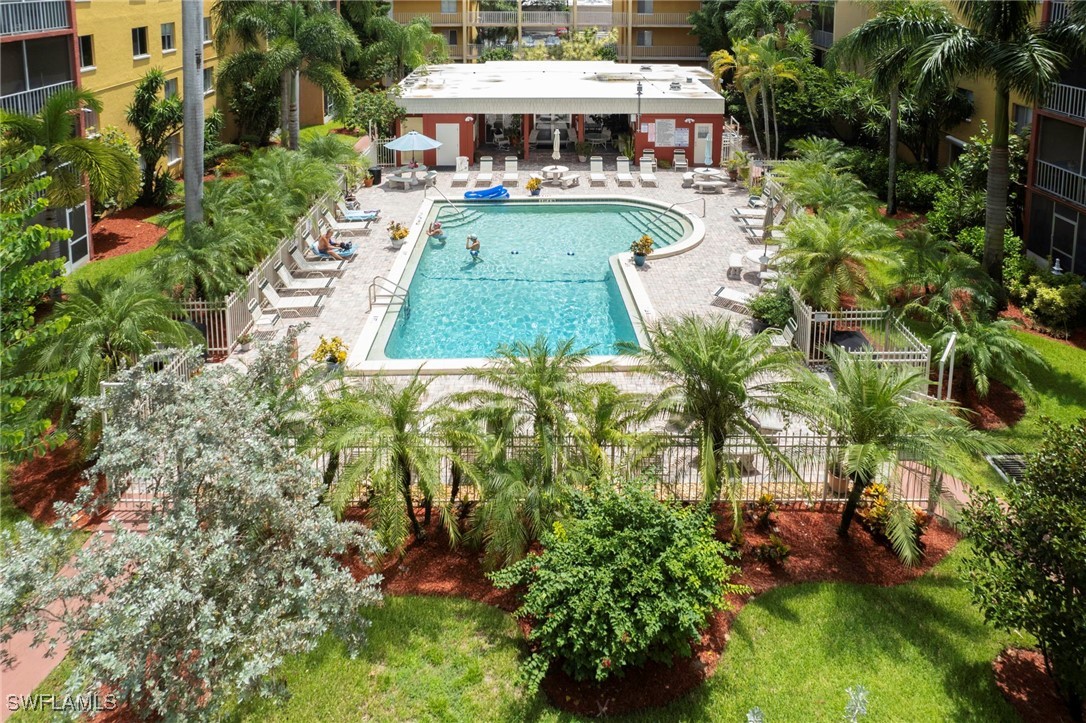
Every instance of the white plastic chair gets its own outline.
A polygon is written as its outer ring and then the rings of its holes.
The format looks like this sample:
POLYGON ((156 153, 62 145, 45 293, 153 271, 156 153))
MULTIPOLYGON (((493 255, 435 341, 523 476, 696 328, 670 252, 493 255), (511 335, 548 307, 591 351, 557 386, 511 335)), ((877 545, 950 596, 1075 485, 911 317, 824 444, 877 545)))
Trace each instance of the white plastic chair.
POLYGON ((626 185, 635 186, 634 178, 631 171, 629 158, 623 156, 618 158, 616 162, 617 170, 615 178, 618 185, 626 185))
POLYGON ((654 187, 658 186, 656 177, 652 171, 652 162, 646 158, 642 158, 640 164, 640 181, 643 186, 649 186, 654 187))
POLYGON ((603 170, 603 159, 599 156, 592 156, 590 159, 590 185, 606 185, 606 176, 603 170))
POLYGON ((452 176, 451 185, 467 185, 469 178, 469 161, 467 157, 459 155, 456 159, 456 165, 454 175, 452 176))
POLYGON ((505 185, 517 186, 519 183, 518 158, 514 156, 509 156, 505 158, 505 167, 503 173, 502 184, 505 185))
POLYGON ((279 295, 277 290, 265 279, 260 285, 260 292, 271 308, 282 316, 302 316, 304 312, 310 315, 318 315, 322 307, 324 299, 324 295, 291 297, 283 297, 279 295))
POLYGON ((479 172, 476 177, 475 184, 477 186, 483 185, 490 186, 493 180, 493 157, 485 156, 480 159, 479 172))

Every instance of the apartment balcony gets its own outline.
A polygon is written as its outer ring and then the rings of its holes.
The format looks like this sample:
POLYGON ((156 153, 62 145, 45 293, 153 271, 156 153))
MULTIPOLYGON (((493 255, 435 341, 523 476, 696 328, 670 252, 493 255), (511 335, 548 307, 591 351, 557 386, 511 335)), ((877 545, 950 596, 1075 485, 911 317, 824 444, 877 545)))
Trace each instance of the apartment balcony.
POLYGON ((626 25, 628 19, 632 18, 632 25, 636 27, 684 27, 689 26, 689 20, 690 12, 681 12, 677 13, 636 13, 632 14, 626 13, 615 13, 615 23, 619 25, 626 25))
POLYGON ((73 87, 73 81, 66 81, 13 94, 0 96, 0 105, 5 111, 27 115, 34 115, 40 110, 47 98, 60 89, 73 87))
POLYGON ((508 27, 517 25, 517 11, 479 11, 469 16, 469 24, 477 26, 497 26, 508 27))
POLYGON ((605 28, 609 28, 618 23, 616 19, 617 13, 613 13, 609 10, 578 10, 576 17, 576 26, 584 28, 594 27, 605 28))
POLYGON ((811 34, 812 42, 814 46, 825 49, 832 47, 834 41, 833 32, 817 29, 812 29, 811 34))
POLYGON ((67 29, 71 27, 67 0, 0 0, 0 36, 6 36, 44 32, 67 29))
POLYGON ((695 45, 687 46, 635 46, 631 49, 633 59, 651 59, 702 60, 706 58, 706 54, 703 49, 695 45))
POLYGON ((461 26, 464 18, 463 14, 458 12, 454 13, 424 13, 398 12, 391 15, 396 22, 403 24, 407 24, 416 18, 424 18, 429 20, 431 26, 461 26))
POLYGON ((1086 207, 1086 176, 1050 163, 1036 159, 1033 184, 1035 188, 1047 191, 1061 198, 1077 204, 1082 207, 1086 207))
POLYGON ((567 11, 526 11, 522 13, 522 26, 558 27, 569 26, 571 22, 572 14, 567 11))
POLYGON ((1086 121, 1086 88, 1062 83, 1058 83, 1051 90, 1043 105, 1043 109, 1078 119, 1086 121))
POLYGON ((1069 13, 1068 4, 1063 0, 1051 0, 1050 20, 1053 21, 1059 20, 1065 18, 1069 13))

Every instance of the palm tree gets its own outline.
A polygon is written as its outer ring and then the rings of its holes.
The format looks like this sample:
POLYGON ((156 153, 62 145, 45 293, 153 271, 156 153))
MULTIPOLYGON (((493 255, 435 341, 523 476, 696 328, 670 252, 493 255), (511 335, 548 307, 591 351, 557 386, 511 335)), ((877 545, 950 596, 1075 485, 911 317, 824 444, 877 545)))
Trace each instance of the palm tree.
MULTIPOLYGON (((838 534, 846 536, 864 488, 874 481, 884 465, 906 460, 916 460, 935 470, 954 472, 955 452, 963 451, 974 454, 990 451, 994 445, 986 437, 970 429, 954 404, 921 395, 928 383, 927 371, 910 367, 880 364, 868 355, 851 354, 841 348, 829 348, 827 352, 833 383, 805 369, 784 395, 788 404, 830 434, 831 442, 838 445, 836 460, 838 472, 849 477, 853 483, 843 512, 838 534)), ((900 556, 908 558, 917 551, 902 546, 910 536, 890 535, 900 556)))
MULTIPOLYGON (((415 510, 416 486, 428 503, 434 500, 438 491, 440 454, 427 437, 426 431, 443 413, 443 404, 423 405, 431 382, 424 382, 416 375, 405 385, 398 387, 380 380, 374 380, 365 386, 343 386, 321 399, 317 417, 324 430, 322 442, 325 451, 335 455, 351 452, 357 454, 345 465, 325 500, 340 514, 364 483, 368 483, 373 524, 381 542, 390 551, 401 550, 411 532, 418 541, 426 536, 415 510)), ((456 541, 459 532, 446 504, 438 502, 439 511, 451 538, 456 541)))
MULTIPOLYGON (((720 83, 728 72, 734 72, 732 83, 735 89, 743 95, 752 126, 756 125, 758 116, 755 103, 759 90, 750 62, 751 42, 747 40, 735 42, 732 52, 722 49, 711 53, 709 57, 710 69, 720 83)), ((759 155, 765 155, 757 132, 752 132, 759 155)), ((766 122, 766 132, 768 136, 768 116, 766 122)))
MULTIPOLYGON (((123 150, 106 144, 97 139, 86 139, 75 135, 78 129, 78 117, 85 108, 100 112, 103 106, 94 93, 80 88, 60 89, 47 98, 40 111, 35 116, 25 116, 0 110, 0 132, 21 147, 41 146, 43 152, 39 160, 23 171, 31 176, 43 173, 53 179, 46 191, 48 206, 45 213, 45 225, 56 227, 59 223, 58 210, 77 206, 85 201, 88 187, 93 199, 103 202, 114 197, 125 204, 138 196, 140 175, 137 165, 123 150)), ((50 255, 59 256, 59 250, 51 246, 50 255)))
POLYGON ((784 163, 780 170, 781 179, 795 202, 817 213, 833 210, 858 209, 873 209, 876 199, 861 179, 849 172, 834 169, 822 164, 798 161, 784 163))
POLYGON ((953 24, 953 17, 939 0, 882 0, 875 3, 876 16, 856 28, 847 36, 833 45, 830 56, 843 61, 863 62, 869 71, 876 90, 889 96, 889 167, 887 193, 887 215, 893 215, 896 211, 895 191, 901 87, 914 49, 932 35, 949 31, 953 24))
POLYGON ((958 0, 957 6, 962 22, 945 31, 933 34, 918 50, 916 63, 920 69, 920 80, 925 85, 951 85, 960 77, 987 77, 993 79, 996 93, 988 171, 985 222, 984 268, 995 281, 1001 281, 1004 250, 1009 177, 1010 94, 1012 89, 1029 104, 1041 103, 1070 61, 1058 41, 1073 39, 1079 48, 1086 48, 1086 27, 1080 27, 1078 33, 1061 33, 1035 23, 1036 4, 1013 0, 958 0))
POLYGON ((429 62, 442 62, 448 58, 447 43, 444 36, 433 31, 429 20, 421 17, 414 18, 408 24, 402 24, 385 15, 377 15, 367 19, 365 26, 366 33, 377 39, 362 51, 362 62, 377 65, 386 60, 391 68, 391 81, 394 85, 416 68, 429 62))
POLYGON ((882 295, 877 270, 894 266, 897 262, 891 249, 896 237, 892 229, 878 217, 860 209, 850 209, 842 211, 832 211, 818 216, 802 215, 793 218, 785 228, 786 241, 777 259, 792 277, 794 286, 804 299, 821 309, 836 310, 842 306, 842 297, 877 299, 882 295))
POLYGON ((640 358, 643 372, 653 375, 666 385, 655 402, 659 409, 676 416, 680 422, 692 427, 699 440, 704 497, 708 501, 715 499, 720 491, 720 473, 733 477, 732 466, 725 458, 724 447, 729 437, 747 435, 767 454, 775 454, 754 420, 757 414, 780 409, 775 392, 780 380, 789 378, 795 366, 795 356, 790 352, 773 346, 771 336, 765 332, 747 338, 730 319, 706 319, 692 314, 649 324, 648 330, 652 343, 648 348, 627 349, 640 358))
POLYGON ((991 280, 971 255, 958 251, 953 244, 937 237, 926 230, 914 230, 905 234, 901 246, 901 292, 906 302, 905 311, 939 324, 951 323, 954 317, 961 315, 969 316, 986 314, 994 303, 991 280))
POLYGON ((971 386, 978 398, 985 399, 989 393, 991 379, 998 379, 1028 394, 1033 392, 1033 386, 1026 371, 1047 368, 1045 360, 1034 348, 1027 344, 1014 332, 1017 326, 1013 321, 1005 319, 990 321, 956 314, 950 323, 946 324, 936 332, 932 339, 933 353, 941 355, 952 335, 956 334, 955 353, 962 385, 967 389, 971 386))
POLYGON ((151 262, 150 271, 163 288, 175 292, 178 297, 210 301, 221 299, 240 288, 244 282, 244 276, 260 256, 260 250, 249 246, 251 238, 228 223, 222 223, 212 227, 201 222, 174 227, 159 244, 161 251, 151 262))
POLYGON ((203 189, 205 130, 204 107, 202 29, 203 0, 182 0, 183 136, 184 155, 183 166, 185 207, 184 218, 186 223, 198 223, 203 221, 203 189))
POLYGON ((818 136, 808 136, 790 141, 788 145, 791 150, 795 160, 785 162, 789 166, 796 163, 820 165, 831 170, 844 170, 848 164, 848 148, 840 140, 818 136))
POLYGON ((219 22, 215 43, 225 58, 219 66, 219 75, 225 84, 237 88, 244 81, 253 79, 263 87, 278 81, 281 95, 281 139, 285 147, 297 150, 299 141, 299 78, 304 76, 327 92, 339 108, 346 108, 353 98, 352 86, 342 71, 345 61, 358 55, 361 49, 357 38, 348 24, 325 3, 314 0, 217 0, 214 10, 219 22), (232 39, 241 44, 241 49, 227 56, 223 50, 232 39))
POLYGON ((747 38, 759 38, 767 34, 778 33, 782 39, 794 28, 796 5, 786 0, 741 0, 735 8, 727 13, 728 33, 733 42, 747 38))
POLYGON ((36 365, 39 371, 77 369, 78 373, 74 381, 64 386, 58 399, 67 407, 75 397, 99 395, 99 384, 121 368, 152 352, 159 346, 186 347, 204 341, 193 326, 178 320, 183 314, 178 303, 162 295, 161 291, 143 277, 137 275, 119 279, 105 279, 94 283, 78 280, 73 294, 57 305, 53 318, 69 317, 70 321, 62 333, 47 340, 39 350, 36 365))
POLYGON ((145 205, 166 206, 171 180, 167 171, 159 171, 159 163, 166 154, 172 137, 182 129, 184 114, 181 99, 176 96, 159 97, 166 83, 165 73, 156 68, 147 72, 136 85, 132 102, 126 110, 125 120, 137 131, 137 146, 143 166, 143 182, 139 202, 145 205))
POLYGON ((657 411, 643 395, 621 391, 613 384, 605 382, 587 386, 585 397, 577 401, 572 436, 580 457, 578 464, 587 480, 607 480, 613 474, 614 450, 623 450, 625 458, 620 462, 632 466, 655 453, 660 443, 660 436, 646 432, 642 427, 657 411), (608 449, 613 450, 609 458, 608 449))

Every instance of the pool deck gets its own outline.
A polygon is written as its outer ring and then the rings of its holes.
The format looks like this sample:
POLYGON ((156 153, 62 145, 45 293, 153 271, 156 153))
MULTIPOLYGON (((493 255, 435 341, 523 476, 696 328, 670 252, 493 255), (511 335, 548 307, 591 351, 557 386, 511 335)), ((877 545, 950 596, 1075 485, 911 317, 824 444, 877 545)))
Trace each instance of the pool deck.
MULTIPOLYGON (((748 193, 742 185, 729 183, 721 194, 701 194, 681 187, 682 173, 672 170, 657 170, 658 187, 618 186, 614 178, 614 156, 606 156, 605 166, 608 170, 606 185, 590 186, 587 165, 564 159, 560 162, 581 175, 580 185, 565 189, 549 184, 544 187, 543 198, 586 198, 605 195, 648 199, 661 203, 683 203, 679 207, 701 216, 703 198, 705 206, 705 237, 701 244, 685 252, 668 258, 648 258, 645 266, 637 271, 658 317, 692 314, 707 316, 730 316, 745 324, 750 318, 711 304, 714 292, 723 285, 753 295, 758 292, 757 267, 744 255, 762 244, 752 243, 731 215, 731 208, 747 205, 748 193), (727 260, 732 253, 742 254, 747 265, 741 280, 726 279, 727 260)), ((380 208, 382 220, 367 235, 357 236, 358 256, 335 283, 335 291, 325 299, 324 309, 299 335, 299 354, 303 358, 312 353, 322 336, 339 336, 353 349, 370 314, 369 287, 376 277, 389 275, 398 256, 408 252, 408 247, 398 250, 391 248, 384 226, 394 220, 409 226, 417 219, 424 199, 442 200, 441 192, 454 202, 463 198, 464 191, 474 189, 474 173, 468 186, 451 187, 452 172, 440 173, 436 190, 417 186, 407 191, 383 185, 361 190, 355 195, 362 208, 380 208)), ((442 375, 434 378, 430 394, 437 395, 474 386, 469 375, 442 375)), ((654 391, 657 384, 631 373, 600 374, 629 391, 654 391)), ((531 172, 554 162, 548 159, 520 164, 520 184, 509 189, 512 198, 529 196, 523 187, 531 172)), ((290 319, 280 324, 296 324, 303 320, 290 319)))

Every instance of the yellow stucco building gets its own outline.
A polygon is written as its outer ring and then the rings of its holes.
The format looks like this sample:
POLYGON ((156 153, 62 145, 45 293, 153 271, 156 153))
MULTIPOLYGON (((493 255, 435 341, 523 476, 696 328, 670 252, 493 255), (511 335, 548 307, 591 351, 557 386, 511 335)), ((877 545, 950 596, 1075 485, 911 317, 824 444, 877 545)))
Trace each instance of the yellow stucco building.
MULTIPOLYGON (((134 139, 136 133, 125 120, 126 109, 131 102, 136 84, 150 69, 161 68, 167 79, 166 93, 181 95, 183 88, 182 69, 181 0, 77 0, 75 4, 79 71, 82 87, 94 91, 103 103, 102 112, 89 118, 87 125, 99 129, 115 125, 134 139)), ((202 41, 204 50, 204 89, 205 113, 216 107, 219 101, 213 81, 219 58, 212 42, 213 32, 211 13, 213 0, 205 0, 202 41)), ((181 134, 177 135, 168 152, 168 161, 171 167, 178 166, 182 156, 181 134)))

